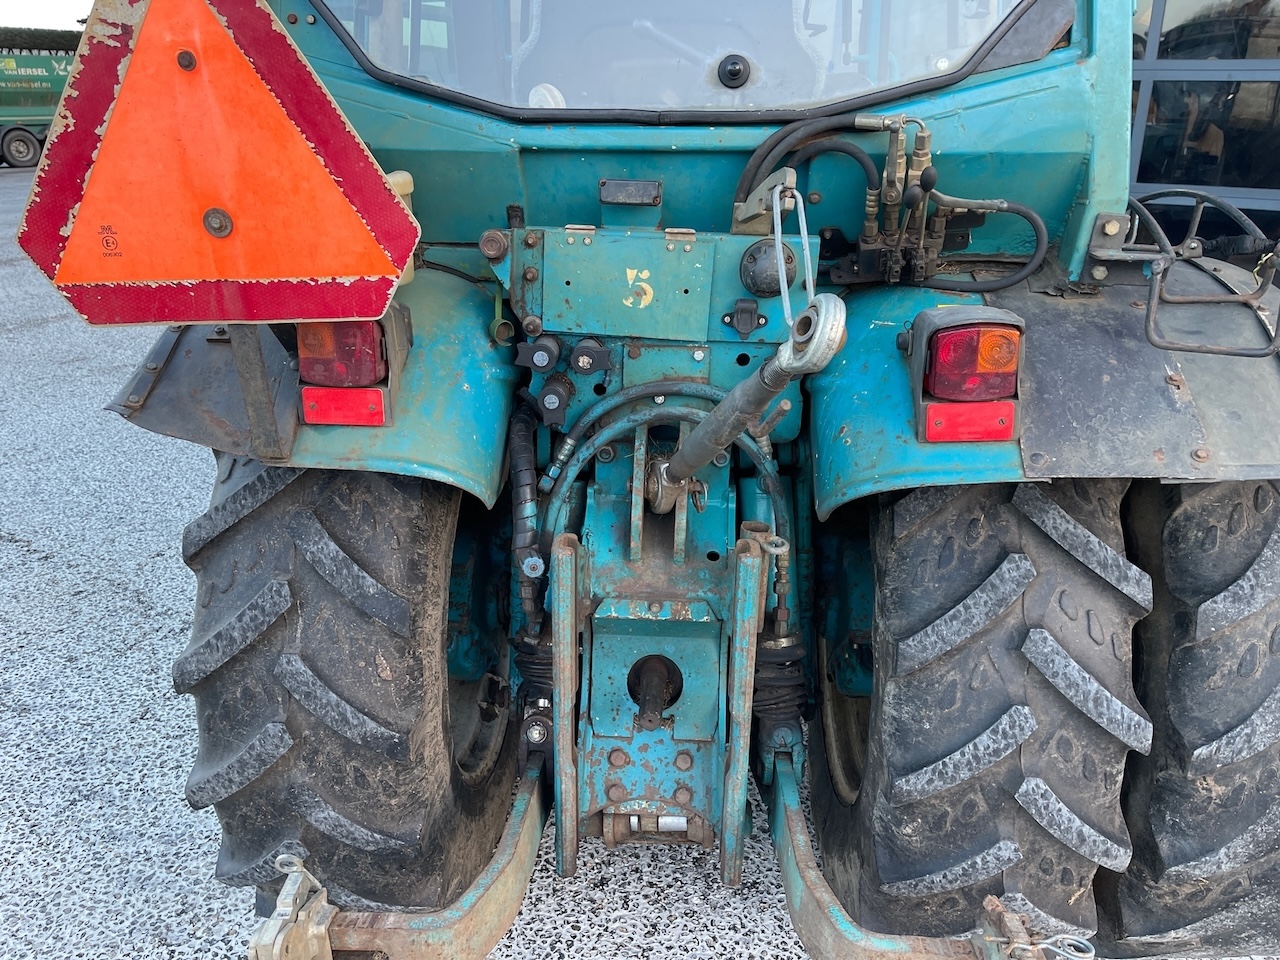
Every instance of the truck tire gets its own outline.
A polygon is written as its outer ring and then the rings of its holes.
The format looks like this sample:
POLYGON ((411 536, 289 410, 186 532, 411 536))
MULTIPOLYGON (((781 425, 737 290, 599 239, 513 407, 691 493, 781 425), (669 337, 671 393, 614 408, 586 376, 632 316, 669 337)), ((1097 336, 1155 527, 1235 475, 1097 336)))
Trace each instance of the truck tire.
MULTIPOLYGON (((984 896, 995 895, 1029 919, 1036 933, 1092 935, 1098 926, 1092 883, 1099 866, 1122 872, 1130 860, 1131 844, 1120 806, 1126 754, 1150 749, 1151 727, 1132 686, 1132 624, 1151 607, 1151 579, 1125 558, 1119 511, 1128 481, 1080 480, 1038 484, 924 488, 871 509, 876 608, 872 633, 875 673, 862 770, 856 770, 856 733, 825 729, 815 770, 845 765, 838 775, 815 784, 815 808, 827 878, 855 920, 880 932, 934 936, 962 935, 974 929, 984 896), (860 785, 856 798, 840 795, 839 783, 860 785)), ((823 709, 827 719, 853 712, 823 709)))
POLYGON ((1140 560, 1156 576, 1155 610, 1137 632, 1144 660, 1139 689, 1156 725, 1151 757, 1135 765, 1126 808, 1135 843, 1134 863, 1118 885, 1117 953, 1131 955, 1280 954, 1280 497, 1275 480, 1158 487, 1153 483, 1135 519, 1140 560))
POLYGON ((300 856, 326 885, 332 901, 347 908, 375 910, 431 909, 447 904, 463 892, 490 859, 509 813, 514 772, 514 742, 503 706, 483 708, 477 701, 477 685, 452 680, 447 672, 446 641, 453 545, 460 504, 460 491, 430 481, 366 473, 273 468, 219 454, 219 475, 209 510, 186 527, 183 555, 198 579, 192 639, 173 667, 175 690, 195 695, 200 747, 185 793, 194 808, 215 806, 223 831, 215 876, 229 885, 258 887, 260 911, 280 884, 275 858, 284 853, 300 856))
POLYGON ((11 167, 20 168, 36 166, 41 152, 40 144, 37 138, 27 130, 19 128, 8 130, 0 141, 0 154, 11 167))

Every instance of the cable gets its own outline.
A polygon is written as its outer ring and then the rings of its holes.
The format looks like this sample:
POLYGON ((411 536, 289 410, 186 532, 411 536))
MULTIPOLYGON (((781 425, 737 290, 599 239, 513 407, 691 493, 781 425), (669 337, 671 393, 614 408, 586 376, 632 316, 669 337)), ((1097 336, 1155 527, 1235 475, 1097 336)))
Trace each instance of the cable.
POLYGON ((425 269, 433 270, 451 275, 470 282, 479 286, 489 295, 493 292, 487 284, 496 283, 496 279, 485 279, 469 274, 462 270, 439 262, 422 259, 417 261, 418 265, 425 269))

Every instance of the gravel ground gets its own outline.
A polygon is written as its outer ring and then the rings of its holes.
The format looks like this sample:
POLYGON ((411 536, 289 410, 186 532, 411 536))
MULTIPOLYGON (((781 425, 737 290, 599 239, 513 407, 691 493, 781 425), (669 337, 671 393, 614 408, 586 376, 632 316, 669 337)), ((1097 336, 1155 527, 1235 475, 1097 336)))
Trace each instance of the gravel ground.
MULTIPOLYGON (((187 641, 194 581, 178 554, 182 526, 204 508, 213 464, 205 450, 143 431, 102 410, 156 338, 154 329, 93 329, 78 320, 12 240, 32 174, 0 166, 0 356, 10 372, 0 398, 0 670, 0 959, 241 958, 255 922, 250 893, 226 888, 211 878, 220 831, 211 811, 191 812, 182 792, 196 746, 193 701, 173 694, 168 669, 187 641)), ((736 892, 720 886, 715 856, 690 849, 644 846, 610 854, 599 841, 585 841, 577 878, 555 878, 549 828, 522 912, 494 957, 805 957, 785 914, 778 876, 758 807, 757 830, 747 849, 746 883, 736 892)))

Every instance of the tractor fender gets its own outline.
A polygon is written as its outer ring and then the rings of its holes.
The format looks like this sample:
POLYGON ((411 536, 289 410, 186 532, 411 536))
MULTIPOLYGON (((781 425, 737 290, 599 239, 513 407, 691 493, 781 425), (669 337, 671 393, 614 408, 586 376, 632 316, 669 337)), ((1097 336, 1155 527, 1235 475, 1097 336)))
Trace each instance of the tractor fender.
MULTIPOLYGON (((1143 333, 1149 283, 1137 271, 1123 282, 1063 295, 1034 291, 1026 283, 985 296, 986 304, 1016 312, 1026 323, 1019 391, 1020 436, 1009 442, 926 443, 918 440, 908 359, 897 347, 897 336, 921 310, 945 305, 983 303, 982 297, 884 286, 849 298, 849 342, 828 368, 808 381, 817 515, 824 520, 840 505, 875 493, 925 486, 1081 477, 1145 477, 1181 481, 1273 478, 1280 475, 1280 433, 1274 429, 1275 410, 1280 409, 1280 362, 1276 357, 1248 358, 1156 349, 1143 333)), ((1280 289, 1266 289, 1258 303, 1159 304, 1157 318, 1163 336, 1180 342, 1260 348, 1270 344, 1280 302, 1280 289)), ((1164 288, 1173 296, 1231 297, 1259 286, 1248 270, 1205 259, 1175 262, 1164 288)))
MULTIPOLYGON (((503 485, 506 436, 520 370, 513 362, 513 348, 497 345, 488 334, 494 311, 493 298, 478 284, 449 275, 423 272, 394 295, 397 303, 408 309, 414 336, 385 427, 362 427, 301 424, 297 364, 268 324, 256 325, 270 399, 260 406, 271 406, 283 455, 268 459, 277 465, 382 472, 427 478, 456 486, 492 507, 503 485)), ((237 455, 261 457, 226 326, 194 325, 167 328, 142 366, 109 407, 143 428, 237 455)))

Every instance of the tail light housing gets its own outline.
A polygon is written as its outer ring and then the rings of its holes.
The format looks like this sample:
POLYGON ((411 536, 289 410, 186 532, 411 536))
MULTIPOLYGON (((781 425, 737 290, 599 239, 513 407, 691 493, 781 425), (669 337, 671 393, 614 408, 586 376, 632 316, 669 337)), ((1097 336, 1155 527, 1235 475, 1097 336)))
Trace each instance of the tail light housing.
POLYGON ((299 377, 304 383, 330 387, 367 387, 386 379, 388 368, 381 324, 376 321, 301 322, 297 327, 299 363, 299 377))
POLYGON ((901 342, 908 354, 915 405, 918 440, 925 442, 1008 441, 1017 437, 1019 374, 1024 326, 1023 320, 1012 312, 978 304, 931 308, 918 314, 901 342))
POLYGON ((408 353, 413 343, 412 326, 408 309, 396 300, 379 321, 349 321, 305 322, 297 324, 298 373, 300 381, 301 419, 306 424, 353 426, 384 426, 390 423, 408 353))

